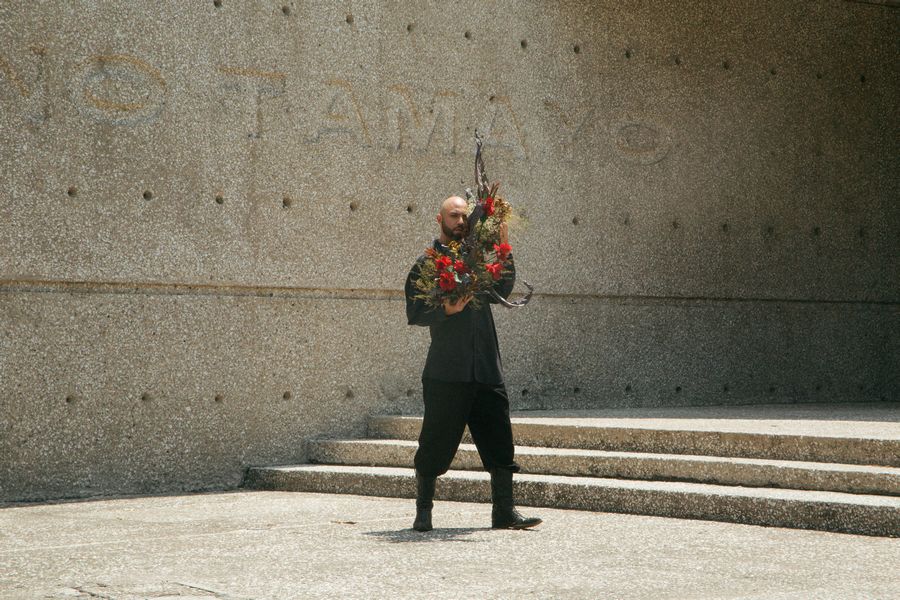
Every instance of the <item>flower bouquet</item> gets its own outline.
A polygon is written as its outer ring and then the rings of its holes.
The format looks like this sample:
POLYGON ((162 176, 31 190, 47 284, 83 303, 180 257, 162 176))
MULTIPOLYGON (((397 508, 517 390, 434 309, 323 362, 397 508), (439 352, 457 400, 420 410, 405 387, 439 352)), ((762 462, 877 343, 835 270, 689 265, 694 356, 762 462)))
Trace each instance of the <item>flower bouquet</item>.
POLYGON ((466 232, 461 240, 447 243, 447 253, 442 253, 433 248, 426 248, 416 284, 419 292, 416 296, 435 308, 441 307, 445 299, 453 303, 466 296, 472 295, 471 304, 477 307, 482 303, 481 297, 488 295, 507 307, 524 306, 530 299, 533 289, 528 283, 524 282, 529 291, 525 298, 517 302, 509 302, 495 291, 494 285, 508 270, 512 249, 510 243, 501 243, 500 234, 501 225, 509 221, 513 210, 508 202, 498 195, 499 183, 488 184, 481 153, 483 140, 476 130, 476 195, 467 189, 468 212, 466 232))

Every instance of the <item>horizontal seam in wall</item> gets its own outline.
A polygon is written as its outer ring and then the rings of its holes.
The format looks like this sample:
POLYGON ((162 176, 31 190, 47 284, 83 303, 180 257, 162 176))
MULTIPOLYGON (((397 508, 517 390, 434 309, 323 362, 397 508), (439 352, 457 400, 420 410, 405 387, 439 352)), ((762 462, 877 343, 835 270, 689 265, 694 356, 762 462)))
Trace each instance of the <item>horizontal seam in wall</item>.
MULTIPOLYGON (((330 288, 271 286, 252 286, 236 284, 193 284, 150 282, 121 282, 42 280, 0 280, 0 293, 22 292, 37 293, 118 294, 221 296, 247 296, 287 298, 383 300, 401 300, 404 296, 403 289, 330 288)), ((848 300, 748 297, 741 298, 719 297, 596 294, 584 293, 545 293, 535 292, 534 296, 538 298, 572 300, 600 300, 625 303, 764 303, 887 306, 900 306, 900 301, 880 300, 848 300)))

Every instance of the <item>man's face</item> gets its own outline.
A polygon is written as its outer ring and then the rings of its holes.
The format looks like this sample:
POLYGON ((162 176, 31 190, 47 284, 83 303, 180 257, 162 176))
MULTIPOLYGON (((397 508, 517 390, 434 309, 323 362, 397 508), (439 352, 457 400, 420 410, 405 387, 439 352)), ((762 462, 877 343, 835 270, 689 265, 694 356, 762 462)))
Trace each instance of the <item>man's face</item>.
POLYGON ((438 218, 443 234, 450 239, 461 240, 465 233, 466 228, 467 210, 467 203, 462 198, 449 198, 442 206, 438 218))

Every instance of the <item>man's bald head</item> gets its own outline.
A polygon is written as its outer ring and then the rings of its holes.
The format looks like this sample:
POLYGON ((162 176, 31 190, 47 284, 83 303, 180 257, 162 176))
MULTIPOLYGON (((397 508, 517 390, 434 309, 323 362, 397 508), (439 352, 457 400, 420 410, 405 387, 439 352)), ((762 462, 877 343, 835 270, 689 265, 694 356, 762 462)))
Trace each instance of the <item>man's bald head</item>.
POLYGON ((468 206, 466 200, 459 196, 450 196, 441 203, 439 211, 440 214, 447 214, 453 207, 459 207, 463 210, 467 210, 468 206))
POLYGON ((462 238, 465 233, 468 209, 468 203, 462 197, 456 196, 450 196, 441 203, 437 217, 437 221, 440 225, 441 229, 441 234, 440 238, 441 242, 445 244, 451 240, 458 240, 462 238))

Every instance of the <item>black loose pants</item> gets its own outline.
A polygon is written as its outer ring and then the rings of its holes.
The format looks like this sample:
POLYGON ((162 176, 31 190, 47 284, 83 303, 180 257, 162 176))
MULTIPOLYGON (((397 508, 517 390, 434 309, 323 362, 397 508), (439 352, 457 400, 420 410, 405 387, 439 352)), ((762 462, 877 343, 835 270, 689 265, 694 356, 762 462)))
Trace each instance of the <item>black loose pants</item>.
POLYGON ((415 470, 425 477, 436 477, 446 473, 457 451, 467 424, 484 468, 489 471, 498 467, 518 473, 520 467, 514 462, 514 450, 509 411, 509 401, 504 384, 496 385, 474 382, 449 382, 423 377, 423 397, 425 408, 423 423, 418 442, 419 446, 414 458, 415 470))

